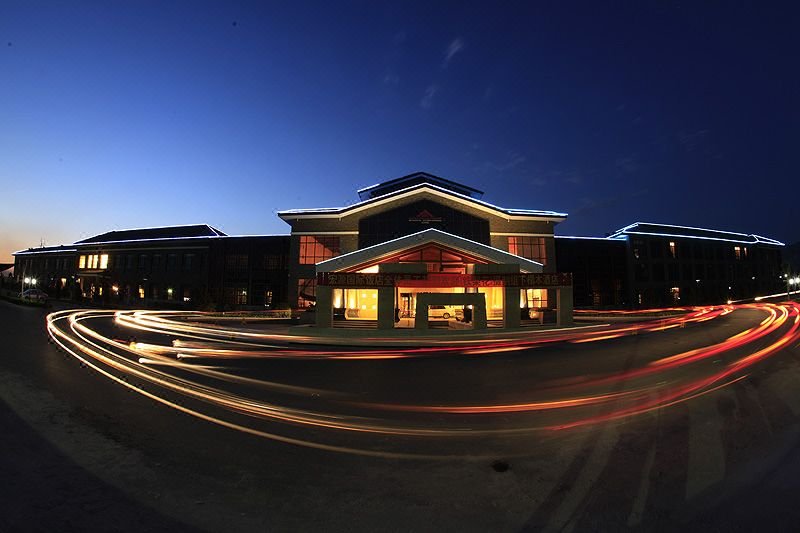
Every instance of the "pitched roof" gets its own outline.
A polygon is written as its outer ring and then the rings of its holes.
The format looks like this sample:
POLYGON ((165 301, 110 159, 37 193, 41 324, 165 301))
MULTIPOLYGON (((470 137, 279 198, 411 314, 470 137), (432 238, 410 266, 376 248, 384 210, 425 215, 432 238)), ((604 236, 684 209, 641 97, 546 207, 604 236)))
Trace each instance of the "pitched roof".
POLYGON ((748 244, 766 244, 778 246, 784 246, 783 242, 753 234, 747 234, 702 228, 663 224, 637 222, 618 230, 607 238, 614 239, 629 235, 647 235, 724 241, 748 244))
POLYGON ((395 254, 406 249, 415 248, 428 243, 434 243, 466 252, 472 255, 483 258, 495 263, 519 264, 522 272, 542 272, 542 264, 487 245, 433 228, 364 248, 317 263, 316 272, 339 271, 348 269, 395 254))
POLYGON ((357 191, 360 199, 363 200, 374 198, 415 185, 422 183, 430 183, 455 192, 474 198, 479 199, 483 196, 484 192, 469 186, 425 172, 416 172, 411 174, 362 188, 357 191))
POLYGON ((279 211, 278 216, 285 220, 296 218, 333 218, 347 215, 392 200, 412 195, 422 191, 426 191, 442 197, 450 198, 483 210, 510 217, 530 217, 552 219, 560 221, 566 218, 568 214, 552 211, 521 209, 510 209, 497 206, 484 201, 426 181, 401 189, 388 192, 380 196, 372 197, 368 199, 346 207, 301 209, 294 209, 279 211))
POLYGON ((76 245, 85 244, 94 244, 114 242, 184 238, 211 237, 224 237, 226 234, 217 229, 205 224, 199 224, 195 225, 186 225, 120 230, 114 230, 75 242, 76 245))
POLYGON ((14 252, 12 255, 17 256, 15 255, 36 254, 42 253, 65 252, 72 252, 76 251, 76 247, 69 245, 57 245, 59 246, 54 246, 31 248, 14 252))

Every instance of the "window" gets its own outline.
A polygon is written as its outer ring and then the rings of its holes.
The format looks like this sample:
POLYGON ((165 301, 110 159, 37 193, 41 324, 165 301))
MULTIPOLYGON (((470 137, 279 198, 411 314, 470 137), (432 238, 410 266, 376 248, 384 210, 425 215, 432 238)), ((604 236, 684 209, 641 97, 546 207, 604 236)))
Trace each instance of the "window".
POLYGON ((177 254, 168 254, 167 257, 167 261, 166 265, 168 271, 173 271, 177 269, 177 254))
POLYGON ((191 288, 189 287, 184 287, 183 290, 183 301, 186 302, 190 302, 191 300, 191 288))
POLYGON ((133 254, 129 254, 127 257, 127 269, 129 270, 133 270, 135 266, 136 256, 133 254))
POLYGON ((139 267, 138 265, 139 270, 145 270, 147 267, 147 260, 148 258, 146 254, 140 254, 139 257, 139 267))
POLYGON ((508 240, 509 253, 544 264, 546 263, 546 253, 545 238, 541 237, 518 237, 510 236, 508 240))
POLYGON ((188 253, 183 255, 183 271, 191 271, 194 269, 195 261, 195 254, 190 254, 188 253))
POLYGON ((338 236, 300 236, 300 247, 299 264, 315 264, 321 261, 327 260, 340 254, 340 244, 338 236))
POLYGON ((546 308, 548 300, 547 297, 547 289, 521 289, 521 308, 525 308, 525 307, 533 309, 538 308, 546 308))
POLYGON ((272 306, 273 298, 273 291, 271 290, 266 290, 265 293, 264 297, 264 301, 265 307, 270 307, 272 306))
POLYGON ((99 268, 104 270, 108 268, 109 255, 107 254, 104 254, 100 255, 100 261, 99 268))
POLYGON ((740 246, 734 246, 734 256, 736 260, 741 260, 742 258, 742 250, 740 246))
POLYGON ((247 293, 248 295, 247 287, 239 285, 240 286, 229 286, 224 288, 224 302, 228 305, 247 305, 247 293))
POLYGON ((268 254, 263 257, 263 268, 266 270, 279 270, 283 268, 283 255, 276 255, 268 254))
POLYGON ((317 279, 315 278, 308 279, 298 279, 298 298, 297 307, 309 307, 315 304, 317 279))
POLYGON ((83 256, 83 255, 79 257, 79 263, 78 268, 81 269, 85 269, 86 267, 86 256, 83 256))
POLYGON ((674 241, 670 241, 669 244, 669 246, 670 254, 672 258, 676 258, 676 244, 674 241))
POLYGON ((240 278, 247 277, 248 271, 248 254, 231 254, 225 256, 225 271, 228 276, 233 277, 238 277, 240 278))
POLYGON ((139 284, 138 289, 138 293, 139 299, 144 299, 145 297, 145 290, 143 286, 139 284))
POLYGON ((678 287, 671 287, 670 292, 673 304, 679 304, 680 302, 680 288, 678 287))
POLYGON ((169 300, 173 300, 174 291, 173 288, 169 287, 168 289, 167 287, 167 299, 169 300))

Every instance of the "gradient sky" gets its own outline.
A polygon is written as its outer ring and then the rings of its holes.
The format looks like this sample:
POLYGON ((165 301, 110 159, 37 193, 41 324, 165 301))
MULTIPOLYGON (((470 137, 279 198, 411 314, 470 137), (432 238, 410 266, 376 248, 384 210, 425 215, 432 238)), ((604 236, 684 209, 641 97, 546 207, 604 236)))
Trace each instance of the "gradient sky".
POLYGON ((342 206, 357 201, 355 189, 422 169, 487 191, 484 199, 501 206, 564 211, 571 215, 556 231, 566 235, 601 235, 635 221, 683 224, 754 233, 790 242, 799 240, 800 75, 798 71, 800 12, 795 3, 691 2, 624 2, 611 7, 593 2, 353 2, 209 3, 195 2, 36 2, 4 0, 0 12, 0 261, 11 260, 11 251, 32 246, 67 243, 112 229, 206 222, 230 234, 288 233, 288 227, 273 214, 279 209, 342 206))

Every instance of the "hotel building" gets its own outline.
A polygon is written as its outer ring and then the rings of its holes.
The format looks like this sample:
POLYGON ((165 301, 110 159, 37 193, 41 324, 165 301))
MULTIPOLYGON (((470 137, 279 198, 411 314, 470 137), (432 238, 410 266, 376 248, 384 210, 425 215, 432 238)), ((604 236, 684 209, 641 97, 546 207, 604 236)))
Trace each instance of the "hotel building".
POLYGON ((28 249, 14 253, 17 278, 34 277, 51 296, 85 298, 110 304, 230 309, 269 309, 290 307, 298 311, 311 311, 319 327, 427 328, 434 325, 456 328, 515 327, 545 323, 570 324, 574 306, 631 308, 716 303, 753 296, 780 289, 782 243, 760 236, 678 226, 634 223, 604 238, 556 237, 556 226, 568 216, 554 211, 500 207, 483 200, 484 191, 440 177, 419 172, 360 189, 358 202, 350 206, 284 210, 277 215, 291 227, 289 235, 229 236, 207 224, 111 231, 64 246, 28 249))

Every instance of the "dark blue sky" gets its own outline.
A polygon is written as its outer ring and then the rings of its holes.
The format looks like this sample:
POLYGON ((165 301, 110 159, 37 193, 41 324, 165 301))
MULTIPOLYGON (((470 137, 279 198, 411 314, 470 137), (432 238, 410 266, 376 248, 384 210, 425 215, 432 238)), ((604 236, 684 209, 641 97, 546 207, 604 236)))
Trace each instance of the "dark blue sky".
POLYGON ((638 220, 752 232, 790 242, 799 240, 800 76, 798 72, 800 11, 790 2, 765 5, 719 2, 626 2, 610 6, 594 3, 332 2, 283 5, 183 2, 5 2, 0 5, 0 228, 0 262, 22 246, 68 242, 116 228, 207 222, 231 234, 287 233, 288 227, 273 214, 278 209, 337 206, 355 202, 357 188, 421 169, 486 190, 485 200, 504 206, 565 211, 571 217, 556 229, 559 234, 600 235, 638 220))

